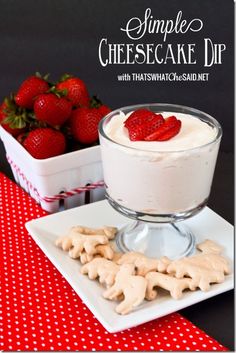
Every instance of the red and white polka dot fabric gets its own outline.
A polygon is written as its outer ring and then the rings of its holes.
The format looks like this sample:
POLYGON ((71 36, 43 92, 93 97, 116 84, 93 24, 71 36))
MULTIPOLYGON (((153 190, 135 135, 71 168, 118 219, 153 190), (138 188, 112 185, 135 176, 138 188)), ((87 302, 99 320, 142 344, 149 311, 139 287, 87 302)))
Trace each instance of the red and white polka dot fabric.
POLYGON ((0 326, 0 349, 8 351, 171 351, 224 351, 228 350, 179 314, 175 313, 134 328, 114 334, 108 333, 96 319, 63 277, 51 263, 28 234, 24 226, 26 221, 46 215, 39 205, 18 186, 0 173, 0 203, 1 251, 0 326))

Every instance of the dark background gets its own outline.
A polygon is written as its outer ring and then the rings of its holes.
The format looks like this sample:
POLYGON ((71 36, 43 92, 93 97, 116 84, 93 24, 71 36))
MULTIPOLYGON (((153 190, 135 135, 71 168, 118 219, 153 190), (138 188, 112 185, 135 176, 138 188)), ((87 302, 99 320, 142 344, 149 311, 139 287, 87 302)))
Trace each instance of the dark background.
MULTIPOLYGON (((227 0, 200 0, 196 1, 182 0, 106 0, 33 0, 0 0, 0 101, 11 92, 15 92, 22 80, 36 71, 43 73, 51 73, 51 79, 57 79, 65 72, 75 74, 85 81, 91 94, 96 94, 113 108, 137 103, 154 102, 167 102, 191 106, 209 113, 219 121, 223 128, 223 137, 210 199, 209 206, 228 221, 233 223, 234 215, 233 189, 234 191, 233 157, 234 137, 233 133, 234 121, 234 2, 227 0), (203 29, 198 33, 189 32, 184 35, 168 35, 167 43, 196 43, 198 65, 111 65, 104 68, 100 65, 98 58, 98 45, 103 36, 113 43, 131 43, 126 34, 120 30, 132 16, 143 17, 146 7, 151 7, 154 18, 174 19, 178 11, 182 10, 184 19, 200 18, 204 24, 203 29), (117 74, 125 72, 209 72, 209 82, 117 82, 117 74), (203 38, 209 38, 215 43, 226 43, 227 49, 223 56, 223 63, 209 68, 203 68, 203 38)), ((233 293, 229 292, 183 310, 183 314, 229 348, 233 349, 234 324, 233 293)), ((11 173, 6 161, 4 150, 0 141, 0 170, 11 177, 11 173)), ((162 43, 162 36, 153 34, 143 37, 139 42, 162 43)))

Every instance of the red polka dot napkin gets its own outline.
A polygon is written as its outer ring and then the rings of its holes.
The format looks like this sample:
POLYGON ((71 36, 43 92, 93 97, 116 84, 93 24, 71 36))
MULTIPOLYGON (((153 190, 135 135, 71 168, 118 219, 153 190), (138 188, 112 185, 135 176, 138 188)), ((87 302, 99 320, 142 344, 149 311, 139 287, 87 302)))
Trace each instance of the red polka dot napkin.
POLYGON ((1 248, 0 319, 0 349, 8 351, 156 351, 224 351, 228 350, 179 314, 175 313, 128 330, 114 334, 107 332, 85 305, 67 282, 38 247, 28 234, 24 226, 26 221, 46 215, 39 205, 18 186, 0 172, 0 206, 1 248))

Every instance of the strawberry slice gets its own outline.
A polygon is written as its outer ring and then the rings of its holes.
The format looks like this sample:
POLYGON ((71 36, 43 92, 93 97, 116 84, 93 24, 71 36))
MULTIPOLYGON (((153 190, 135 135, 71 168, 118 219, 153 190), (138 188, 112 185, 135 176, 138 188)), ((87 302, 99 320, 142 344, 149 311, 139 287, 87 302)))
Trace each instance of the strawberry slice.
POLYGON ((174 116, 169 116, 171 117, 166 118, 163 124, 156 129, 156 130, 145 137, 145 141, 165 141, 170 139, 176 135, 177 135, 180 130, 181 126, 181 121, 179 120, 174 116))
POLYGON ((133 126, 135 127, 129 128, 129 136, 131 141, 140 141, 145 140, 145 137, 152 134, 155 131, 163 124, 164 124, 164 119, 162 115, 158 113, 158 115, 154 113, 153 115, 148 117, 148 119, 144 120, 146 121, 138 125, 133 126))
POLYGON ((124 125, 128 130, 131 129, 135 128, 135 127, 144 123, 152 119, 152 117, 156 115, 156 114, 146 109, 139 109, 135 111, 125 120, 124 125))

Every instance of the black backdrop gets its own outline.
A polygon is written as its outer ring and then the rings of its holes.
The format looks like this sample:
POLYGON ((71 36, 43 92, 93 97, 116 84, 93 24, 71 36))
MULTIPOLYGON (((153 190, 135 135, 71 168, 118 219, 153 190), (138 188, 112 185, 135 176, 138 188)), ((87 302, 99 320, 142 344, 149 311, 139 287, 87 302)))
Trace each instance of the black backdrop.
MULTIPOLYGON (((222 181, 216 188, 214 180, 213 189, 209 205, 228 220, 233 222, 233 153, 234 93, 234 2, 230 0, 200 0, 196 1, 182 0, 67 0, 25 0, 21 1, 11 0, 0 0, 0 100, 12 91, 16 91, 21 81, 30 74, 39 71, 43 73, 51 73, 51 78, 55 79, 65 72, 73 73, 85 80, 91 93, 95 93, 113 108, 135 103, 148 102, 167 102, 191 106, 207 112, 215 117, 222 125, 224 132, 215 177, 222 181), (98 57, 98 46, 101 39, 106 36, 109 41, 116 43, 126 43, 131 41, 124 32, 119 31, 131 17, 137 16, 142 18, 147 7, 151 7, 154 18, 165 19, 174 19, 178 11, 182 10, 184 19, 200 18, 204 25, 200 32, 188 32, 183 35, 169 35, 166 41, 170 43, 196 43, 199 54, 203 49, 203 38, 211 38, 214 43, 226 43, 227 49, 223 55, 223 63, 209 68, 203 68, 203 55, 198 55, 197 65, 110 65, 105 68, 101 66, 98 57), (117 82, 117 74, 124 72, 209 72, 209 82, 117 82), (222 197, 225 201, 225 207, 221 204, 222 197), (223 194, 219 200, 218 193, 223 194)), ((161 43, 162 39, 161 35, 148 35, 142 38, 142 42, 161 43)), ((2 157, 1 168, 6 170, 10 173, 4 157, 2 157)))
MULTIPOLYGON (((0 14, 0 64, 0 97, 4 97, 8 92, 16 90, 20 82, 28 75, 38 70, 43 73, 50 72, 53 79, 57 77, 64 72, 70 72, 78 75, 85 80, 91 93, 97 93, 114 108, 124 105, 143 102, 168 102, 192 106, 210 113, 223 124, 224 134, 222 150, 229 152, 233 150, 233 135, 232 126, 233 122, 234 46, 234 36, 233 0, 203 0, 197 1, 177 0, 91 0, 25 0, 21 1, 11 0, 0 0, 1 9, 0 14), (214 66, 210 68, 203 68, 203 55, 199 56, 198 64, 193 65, 111 65, 104 68, 100 65, 98 58, 98 45, 101 38, 106 37, 112 42, 119 43, 131 42, 125 33, 120 31, 120 27, 124 27, 128 19, 135 16, 144 17, 144 11, 147 7, 151 7, 154 18, 174 19, 178 11, 182 10, 184 19, 200 18, 204 23, 203 28, 199 33, 188 32, 183 35, 171 35, 167 36, 167 42, 197 43, 198 52, 202 52, 203 38, 210 37, 214 43, 223 43, 227 44, 227 50, 223 55, 223 64, 214 66), (187 72, 210 72, 209 82, 165 82, 117 82, 116 75, 122 72, 166 72, 175 70, 187 72)), ((161 43, 163 37, 159 35, 147 35, 141 41, 161 43)))
MULTIPOLYGON (((37 71, 44 73, 50 72, 53 80, 65 72, 73 73, 84 79, 91 93, 96 93, 113 108, 135 103, 154 102, 167 102, 192 106, 213 115, 222 125, 224 133, 209 204, 215 211, 232 223, 234 215, 233 194, 233 173, 234 79, 234 2, 230 0, 200 0, 196 1, 182 0, 41 0, 0 0, 0 100, 12 91, 16 91, 21 81, 29 75, 37 71), (174 19, 179 10, 183 10, 183 18, 190 20, 196 17, 201 19, 205 25, 200 32, 169 36, 167 41, 173 43, 195 43, 201 51, 204 38, 210 37, 214 43, 226 43, 227 49, 223 55, 223 64, 204 69, 202 59, 195 65, 111 65, 104 68, 100 65, 98 58, 98 45, 103 36, 116 43, 127 43, 131 41, 119 30, 133 16, 142 17, 147 6, 151 8, 155 18, 174 19), (188 72, 210 72, 209 82, 117 82, 117 74, 124 72, 171 72, 169 71, 188 72)), ((232 348, 233 316, 231 295, 229 305, 222 314, 228 319, 226 325, 230 328, 223 334, 215 325, 212 334, 218 334, 218 339, 232 348)), ((211 333, 214 319, 219 320, 212 309, 210 322, 204 315, 207 304, 202 304, 201 316, 197 316, 193 306, 191 315, 211 333)), ((6 162, 2 145, 0 145, 0 170, 12 176, 6 162)), ((142 41, 149 43, 161 41, 161 36, 148 35, 142 41)))

